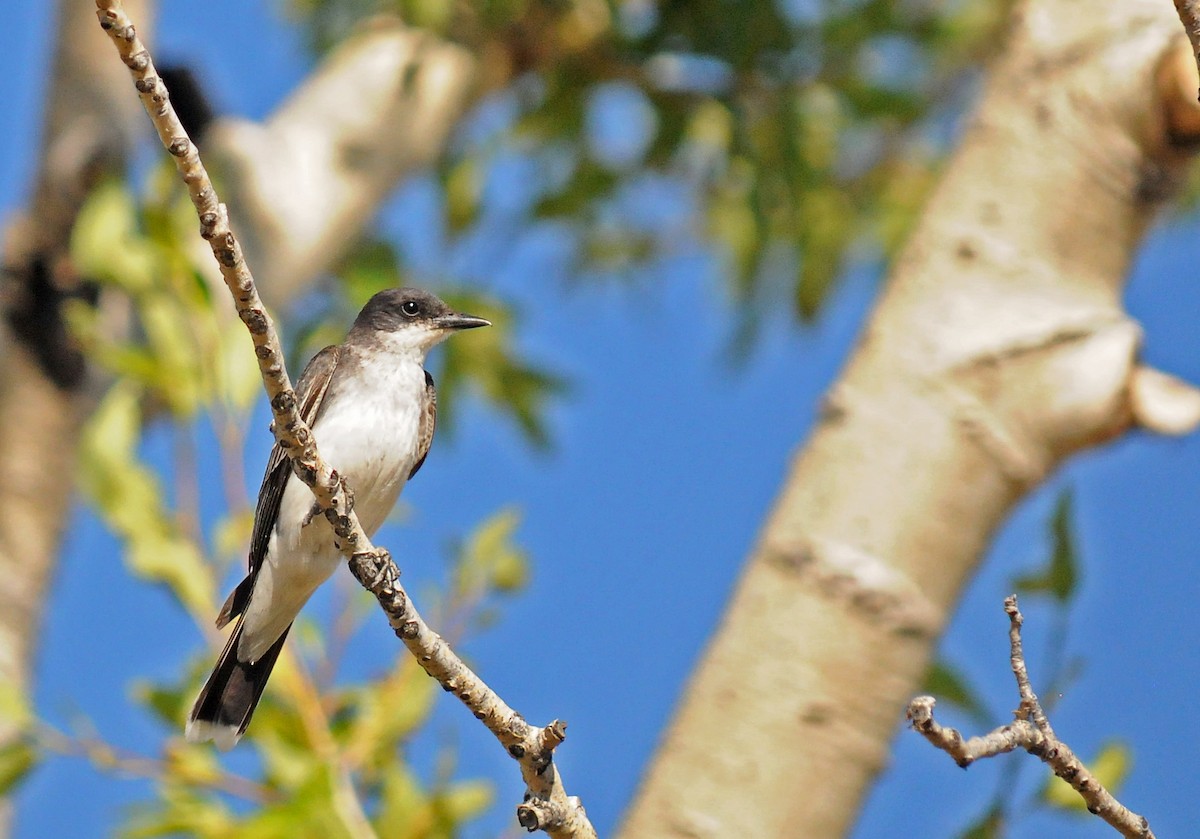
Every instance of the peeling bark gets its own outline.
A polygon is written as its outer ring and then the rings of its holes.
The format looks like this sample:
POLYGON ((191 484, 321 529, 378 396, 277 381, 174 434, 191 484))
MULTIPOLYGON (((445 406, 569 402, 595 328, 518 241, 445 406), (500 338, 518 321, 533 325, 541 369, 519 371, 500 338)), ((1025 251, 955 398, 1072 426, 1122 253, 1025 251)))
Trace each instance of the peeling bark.
POLYGON ((1139 421, 1159 429, 1187 430, 1195 425, 1194 390, 1138 366, 1141 331, 1121 308, 1121 292, 1132 257, 1156 211, 1179 182, 1188 156, 1181 149, 1155 74, 1186 42, 1171 7, 1159 0, 1098 5, 1069 0, 1034 0, 1019 7, 1009 45, 990 76, 982 102, 887 286, 808 443, 799 456, 624 824, 625 837, 840 836, 849 832, 869 785, 887 760, 891 737, 930 660, 935 643, 994 532, 1014 505, 1072 453, 1114 438, 1139 421))

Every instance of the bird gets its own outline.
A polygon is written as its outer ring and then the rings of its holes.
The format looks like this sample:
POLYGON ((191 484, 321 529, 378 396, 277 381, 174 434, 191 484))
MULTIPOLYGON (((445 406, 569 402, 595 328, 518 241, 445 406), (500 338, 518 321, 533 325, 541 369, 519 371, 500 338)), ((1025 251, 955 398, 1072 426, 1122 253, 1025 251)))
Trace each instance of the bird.
MULTIPOLYGON (((432 376, 423 368, 428 351, 455 332, 490 325, 488 320, 454 311, 434 294, 415 288, 389 288, 377 293, 364 305, 342 343, 321 349, 307 364, 296 386, 298 413, 310 427, 322 457, 344 478, 353 498, 353 507, 365 532, 372 537, 388 515, 405 485, 423 466, 433 438, 436 420, 436 390, 432 376)), ((286 451, 277 442, 270 454, 258 496, 249 548, 249 573, 227 598, 216 620, 218 629, 237 622, 188 717, 184 736, 191 742, 213 741, 222 751, 233 748, 245 733, 292 624, 309 597, 341 564, 342 556, 309 488, 294 475, 286 451)))

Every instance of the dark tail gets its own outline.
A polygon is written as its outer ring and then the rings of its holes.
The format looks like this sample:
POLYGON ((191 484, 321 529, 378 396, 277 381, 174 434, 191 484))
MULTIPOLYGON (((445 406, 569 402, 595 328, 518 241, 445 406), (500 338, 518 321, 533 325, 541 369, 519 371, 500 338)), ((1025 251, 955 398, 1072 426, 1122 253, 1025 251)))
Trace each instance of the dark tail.
POLYGON ((186 729, 186 738, 192 742, 212 741, 222 750, 231 749, 245 732, 287 636, 290 626, 259 660, 253 663, 238 661, 237 646, 242 634, 242 626, 240 622, 226 644, 211 674, 193 706, 186 729))

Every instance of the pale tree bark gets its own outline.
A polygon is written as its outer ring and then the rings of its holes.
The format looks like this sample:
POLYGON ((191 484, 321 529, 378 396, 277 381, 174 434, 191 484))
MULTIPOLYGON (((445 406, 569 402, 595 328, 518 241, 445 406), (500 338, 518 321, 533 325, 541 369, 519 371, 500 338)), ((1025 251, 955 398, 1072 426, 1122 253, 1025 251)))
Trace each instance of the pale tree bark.
POLYGON ((263 125, 232 119, 219 120, 204 139, 205 155, 221 176, 223 194, 268 303, 278 305, 300 294, 342 257, 405 175, 435 162, 474 91, 476 63, 466 49, 388 17, 378 17, 342 43, 263 125))
MULTIPOLYGON (((849 832, 868 786, 881 769, 905 705, 919 687, 940 633, 991 537, 1012 507, 1073 452, 1106 441, 1137 424, 1182 433, 1197 421, 1196 391, 1137 362, 1142 332, 1121 308, 1121 292, 1135 248, 1187 162, 1178 125, 1167 125, 1167 97, 1178 97, 1180 86, 1160 83, 1164 59, 1190 55, 1172 7, 1163 0, 1099 4, 1067 0, 1031 0, 1018 8, 1009 45, 990 75, 982 102, 889 282, 846 369, 829 394, 812 437, 798 456, 718 628, 628 814, 622 833, 625 837, 836 837, 849 832)), ((1194 63, 1186 101, 1196 104, 1194 63)))

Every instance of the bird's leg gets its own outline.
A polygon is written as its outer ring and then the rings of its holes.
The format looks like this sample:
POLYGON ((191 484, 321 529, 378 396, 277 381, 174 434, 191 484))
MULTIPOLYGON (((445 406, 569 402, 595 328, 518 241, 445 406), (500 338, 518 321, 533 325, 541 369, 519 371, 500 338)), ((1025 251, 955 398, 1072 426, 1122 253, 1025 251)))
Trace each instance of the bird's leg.
POLYGON ((307 527, 310 524, 314 517, 321 513, 321 505, 315 501, 301 520, 301 528, 307 527))
POLYGON ((319 502, 316 502, 302 521, 302 526, 306 526, 316 515, 323 512, 326 518, 334 528, 337 535, 345 537, 349 529, 349 522, 348 517, 354 506, 354 491, 336 469, 331 474, 332 480, 337 482, 345 499, 345 509, 340 509, 338 495, 333 496, 332 506, 323 510, 319 502))

